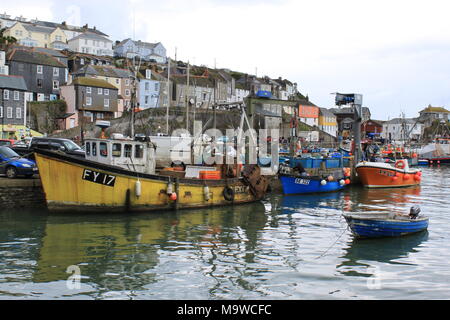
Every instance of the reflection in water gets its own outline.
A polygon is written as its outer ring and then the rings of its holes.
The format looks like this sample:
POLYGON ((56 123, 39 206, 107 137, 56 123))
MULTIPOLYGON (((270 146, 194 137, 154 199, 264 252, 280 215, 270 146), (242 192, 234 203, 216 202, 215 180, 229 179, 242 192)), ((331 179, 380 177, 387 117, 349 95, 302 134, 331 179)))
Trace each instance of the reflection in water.
POLYGON ((448 250, 450 215, 448 208, 450 169, 436 169, 424 168, 422 187, 391 189, 370 189, 354 187, 335 193, 293 196, 272 195, 260 203, 232 207, 146 214, 75 214, 57 215, 33 210, 18 212, 0 211, 0 298, 83 299, 265 299, 299 299, 360 298, 367 299, 450 298, 450 273, 447 268, 450 255, 448 250), (414 204, 420 205, 423 214, 430 217, 429 231, 405 237, 388 239, 354 239, 347 227, 342 212, 405 212, 414 204), (68 290, 66 281, 71 274, 67 273, 68 266, 79 266, 81 274, 81 290, 68 290), (377 272, 383 275, 383 286, 371 291, 368 281, 377 272))
POLYGON ((420 185, 415 187, 401 188, 373 188, 373 189, 358 187, 353 187, 351 191, 344 197, 345 203, 344 211, 350 212, 365 211, 367 212, 372 211, 379 211, 383 212, 390 211, 400 212, 404 213, 405 209, 409 209, 412 205, 421 203, 420 199, 421 189, 420 185))
MULTIPOLYGON (((198 252, 197 258, 203 259, 204 255, 202 251, 206 250, 210 252, 208 261, 213 271, 218 248, 231 246, 235 243, 245 242, 245 252, 252 252, 257 245, 258 237, 257 231, 263 228, 266 222, 264 207, 260 203, 256 205, 240 206, 238 211, 230 207, 199 211, 184 211, 177 214, 173 213, 137 215, 90 216, 49 216, 47 222, 35 273, 33 275, 33 282, 49 282, 67 279, 67 266, 76 265, 80 267, 82 278, 99 286, 99 292, 121 290, 141 290, 147 285, 155 281, 156 274, 151 270, 160 263, 159 254, 161 250, 165 252, 192 250, 198 252)), ((252 255, 245 255, 245 262, 252 262, 252 255)))
MULTIPOLYGON (((353 267, 358 266, 369 266, 374 262, 378 262, 394 264, 406 264, 403 262, 396 262, 397 259, 406 258, 411 254, 417 252, 417 248, 423 244, 428 240, 428 231, 424 231, 422 232, 402 237, 366 239, 353 239, 347 243, 348 247, 344 249, 345 254, 340 257, 344 260, 337 265, 337 269, 344 275, 349 275, 353 276, 357 275, 353 267)), ((358 274, 363 276, 366 274, 358 274)))

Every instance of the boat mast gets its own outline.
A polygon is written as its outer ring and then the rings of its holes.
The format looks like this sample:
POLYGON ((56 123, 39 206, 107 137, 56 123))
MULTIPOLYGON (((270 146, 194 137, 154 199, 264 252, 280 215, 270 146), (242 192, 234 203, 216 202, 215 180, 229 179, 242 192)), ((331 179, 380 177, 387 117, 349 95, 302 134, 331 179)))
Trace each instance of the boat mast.
POLYGON ((169 135, 169 117, 170 99, 170 56, 168 59, 168 63, 167 86, 167 97, 166 114, 166 134, 169 135))

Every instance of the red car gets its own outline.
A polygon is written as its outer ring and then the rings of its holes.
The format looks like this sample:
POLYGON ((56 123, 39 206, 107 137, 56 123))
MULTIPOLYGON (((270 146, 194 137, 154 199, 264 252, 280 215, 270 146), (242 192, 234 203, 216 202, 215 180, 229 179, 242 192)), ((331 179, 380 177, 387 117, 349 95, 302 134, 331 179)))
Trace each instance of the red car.
POLYGON ((10 147, 16 143, 17 141, 18 140, 8 139, 0 139, 0 146, 5 146, 10 147))

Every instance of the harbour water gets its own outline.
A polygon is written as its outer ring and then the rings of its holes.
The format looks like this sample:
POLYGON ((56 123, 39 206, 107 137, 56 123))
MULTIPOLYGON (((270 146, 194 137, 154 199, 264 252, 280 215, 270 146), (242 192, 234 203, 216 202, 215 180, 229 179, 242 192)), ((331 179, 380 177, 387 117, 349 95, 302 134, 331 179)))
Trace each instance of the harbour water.
POLYGON ((415 188, 370 190, 354 186, 342 192, 309 196, 295 196, 269 195, 265 201, 247 205, 170 213, 126 214, 52 214, 36 209, 0 211, 0 299, 213 299, 437 299, 450 299, 450 270, 447 265, 450 258, 450 212, 447 207, 450 200, 450 167, 423 168, 422 186, 415 188), (355 240, 348 229, 342 212, 386 211, 408 212, 410 207, 417 204, 430 219, 429 231, 402 238, 355 240))

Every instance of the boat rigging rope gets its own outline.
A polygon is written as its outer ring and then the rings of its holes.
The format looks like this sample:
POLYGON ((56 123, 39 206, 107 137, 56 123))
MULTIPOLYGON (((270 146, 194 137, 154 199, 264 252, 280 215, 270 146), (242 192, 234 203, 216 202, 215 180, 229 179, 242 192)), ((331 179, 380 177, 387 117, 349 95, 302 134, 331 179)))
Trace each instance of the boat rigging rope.
POLYGON ((347 229, 346 227, 335 241, 327 250, 317 257, 316 256, 315 260, 319 259, 325 255, 338 241, 344 234, 349 228, 348 224, 347 227, 347 229))

